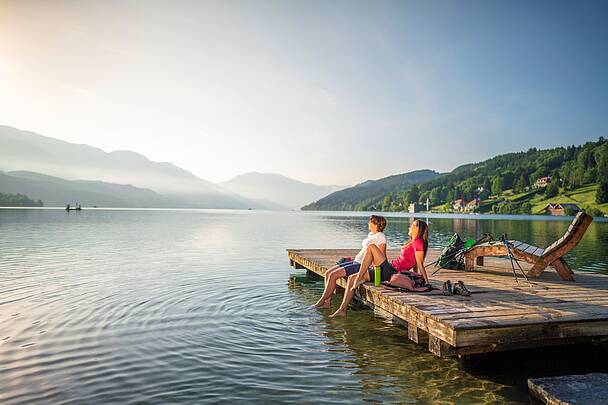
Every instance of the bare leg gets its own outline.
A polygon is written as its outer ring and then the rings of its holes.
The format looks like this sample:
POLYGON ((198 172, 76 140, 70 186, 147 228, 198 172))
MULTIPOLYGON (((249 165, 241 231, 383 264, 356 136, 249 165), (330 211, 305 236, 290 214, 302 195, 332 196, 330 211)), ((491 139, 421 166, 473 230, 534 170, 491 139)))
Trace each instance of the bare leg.
MULTIPOLYGON (((359 284, 356 284, 357 274, 352 274, 348 279, 347 286, 345 290, 343 300, 339 309, 330 316, 331 317, 346 316, 348 306, 354 295, 359 284)), ((363 278, 363 282, 369 281, 369 275, 366 270, 363 278)))
POLYGON ((377 266, 381 264, 386 260, 386 256, 382 252, 376 245, 369 245, 365 255, 361 264, 361 268, 367 269, 373 264, 377 266))
POLYGON ((319 308, 329 308, 331 305, 331 297, 336 287, 336 283, 337 279, 345 276, 346 272, 342 267, 331 272, 327 278, 326 276, 326 282, 324 291, 320 299, 314 305, 314 307, 319 308))
POLYGON ((334 265, 334 266, 327 270, 325 274, 324 275, 324 282, 325 286, 327 286, 328 280, 332 273, 341 269, 343 269, 342 267, 338 265, 334 265))
MULTIPOLYGON (((371 281, 370 280, 367 270, 373 262, 375 265, 379 265, 387 259, 377 246, 373 245, 369 245, 366 253, 361 265, 361 269, 366 272, 363 275, 363 282, 371 281)), ((339 308, 331 317, 346 316, 347 308, 355 293, 357 287, 356 282, 358 274, 354 274, 349 277, 346 290, 345 289, 343 300, 341 305, 339 308)))

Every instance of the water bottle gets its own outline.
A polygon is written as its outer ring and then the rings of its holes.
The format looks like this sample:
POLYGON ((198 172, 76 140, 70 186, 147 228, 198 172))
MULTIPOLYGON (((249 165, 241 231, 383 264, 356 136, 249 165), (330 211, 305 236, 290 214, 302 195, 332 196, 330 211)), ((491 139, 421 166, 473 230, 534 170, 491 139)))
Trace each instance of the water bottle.
POLYGON ((381 282, 381 267, 379 266, 375 266, 374 269, 374 284, 376 287, 380 286, 381 282))

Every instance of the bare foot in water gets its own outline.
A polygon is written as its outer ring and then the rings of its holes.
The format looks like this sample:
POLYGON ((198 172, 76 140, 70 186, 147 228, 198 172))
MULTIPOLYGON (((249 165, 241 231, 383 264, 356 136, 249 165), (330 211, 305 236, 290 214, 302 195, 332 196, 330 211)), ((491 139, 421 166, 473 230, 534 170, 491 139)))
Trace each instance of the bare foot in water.
POLYGON ((338 317, 346 317, 347 314, 346 311, 342 310, 339 310, 330 315, 331 318, 338 317))
POLYGON ((329 299, 325 301, 320 301, 313 305, 314 308, 320 309, 324 309, 331 308, 331 299, 329 299))

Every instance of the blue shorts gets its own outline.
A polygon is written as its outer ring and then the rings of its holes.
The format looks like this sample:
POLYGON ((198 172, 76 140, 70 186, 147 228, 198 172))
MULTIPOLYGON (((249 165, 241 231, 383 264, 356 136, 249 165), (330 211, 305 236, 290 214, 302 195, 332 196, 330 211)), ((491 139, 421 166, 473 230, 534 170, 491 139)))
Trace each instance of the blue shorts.
POLYGON ((349 261, 348 262, 344 262, 340 264, 340 268, 341 267, 345 270, 346 274, 347 277, 353 274, 355 274, 359 272, 361 263, 349 261))

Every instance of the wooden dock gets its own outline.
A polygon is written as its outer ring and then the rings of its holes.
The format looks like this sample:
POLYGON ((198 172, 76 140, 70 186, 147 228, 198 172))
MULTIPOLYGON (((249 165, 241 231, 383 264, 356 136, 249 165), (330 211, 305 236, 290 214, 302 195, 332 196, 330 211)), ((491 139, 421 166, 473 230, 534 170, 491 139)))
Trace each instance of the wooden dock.
MULTIPOLYGON (((531 285, 519 276, 519 283, 515 282, 509 261, 501 258, 486 258, 482 267, 477 267, 472 271, 442 269, 430 278, 435 289, 428 293, 405 293, 368 283, 358 287, 357 298, 380 314, 398 323, 407 325, 409 338, 414 342, 428 344, 429 351, 441 357, 534 347, 588 342, 608 338, 608 276, 585 272, 575 272, 575 282, 562 280, 553 269, 546 270, 539 279, 530 279, 531 285), (443 296, 441 287, 444 281, 449 279, 453 283, 461 279, 472 292, 471 297, 453 296, 443 296)), ((321 276, 341 257, 355 256, 358 250, 319 249, 291 250, 287 253, 291 264, 294 268, 304 268, 321 276)), ((440 251, 429 249, 426 262, 431 264, 439 256, 440 251)), ((389 250, 389 258, 396 257, 399 251, 389 250)), ((525 271, 532 265, 521 263, 525 271)), ((429 275, 436 269, 427 267, 429 275)), ((345 286, 343 278, 338 284, 345 286)))

